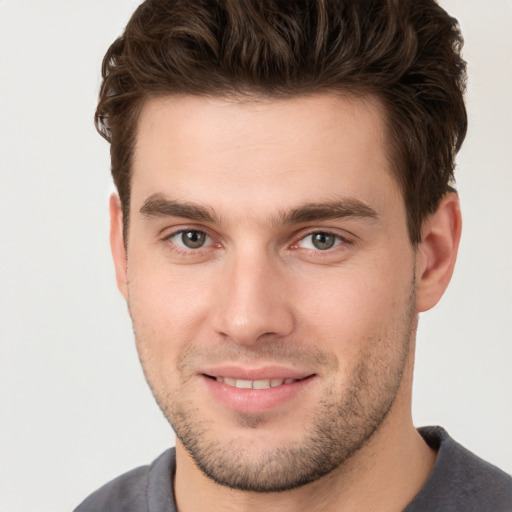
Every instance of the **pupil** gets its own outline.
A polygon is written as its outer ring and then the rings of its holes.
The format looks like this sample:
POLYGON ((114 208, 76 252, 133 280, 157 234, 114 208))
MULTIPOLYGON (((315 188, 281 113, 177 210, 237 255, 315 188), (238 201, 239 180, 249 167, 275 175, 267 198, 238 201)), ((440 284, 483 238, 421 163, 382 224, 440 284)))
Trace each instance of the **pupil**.
POLYGON ((204 243, 205 239, 205 233, 197 231, 187 231, 182 234, 182 240, 185 246, 189 248, 197 248, 201 247, 204 243))
POLYGON ((335 236, 324 233, 316 233, 313 237, 313 244, 317 249, 324 250, 329 249, 334 246, 335 240, 335 236))

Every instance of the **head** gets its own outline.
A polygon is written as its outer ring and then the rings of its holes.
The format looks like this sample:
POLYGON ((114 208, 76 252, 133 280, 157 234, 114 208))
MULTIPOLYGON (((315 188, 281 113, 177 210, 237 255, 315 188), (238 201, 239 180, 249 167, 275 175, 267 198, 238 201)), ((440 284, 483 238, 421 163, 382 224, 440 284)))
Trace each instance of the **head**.
POLYGON ((110 48, 104 60, 104 79, 96 118, 99 131, 111 141, 112 169, 119 196, 111 200, 112 244, 119 287, 127 300, 146 377, 159 404, 177 433, 179 446, 209 478, 233 488, 256 491, 278 491, 304 485, 347 463, 381 432, 390 431, 409 421, 414 337, 418 312, 432 307, 442 295, 453 269, 460 228, 456 197, 450 190, 454 156, 464 138, 466 119, 462 96, 465 68, 458 52, 462 41, 455 21, 433 2, 385 2, 187 2, 147 1, 136 10, 123 35, 110 48))

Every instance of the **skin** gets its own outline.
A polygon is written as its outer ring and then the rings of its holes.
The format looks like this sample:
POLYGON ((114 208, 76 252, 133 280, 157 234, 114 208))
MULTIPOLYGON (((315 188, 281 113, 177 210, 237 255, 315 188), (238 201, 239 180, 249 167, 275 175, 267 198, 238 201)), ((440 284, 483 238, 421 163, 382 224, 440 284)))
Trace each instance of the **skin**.
POLYGON ((411 391, 417 314, 432 307, 441 297, 453 272, 461 226, 457 194, 447 194, 436 212, 424 224, 421 244, 413 248, 408 236, 404 203, 388 159, 382 110, 377 100, 319 95, 283 100, 230 101, 218 98, 176 97, 148 100, 140 115, 134 159, 128 240, 123 240, 121 207, 116 196, 111 197, 111 239, 118 284, 128 304, 143 370, 158 403, 177 432, 177 470, 174 485, 179 510, 280 510, 402 510, 424 484, 436 458, 415 430, 411 417, 411 391), (218 399, 220 386, 208 377, 234 372, 254 379, 269 372, 290 371, 305 378, 296 392, 271 407, 262 406, 261 393, 245 394, 244 407, 218 399), (181 233, 185 232, 195 241, 204 232, 204 244, 187 248, 181 233), (314 233, 321 233, 320 242, 333 241, 333 247, 315 245, 314 233))

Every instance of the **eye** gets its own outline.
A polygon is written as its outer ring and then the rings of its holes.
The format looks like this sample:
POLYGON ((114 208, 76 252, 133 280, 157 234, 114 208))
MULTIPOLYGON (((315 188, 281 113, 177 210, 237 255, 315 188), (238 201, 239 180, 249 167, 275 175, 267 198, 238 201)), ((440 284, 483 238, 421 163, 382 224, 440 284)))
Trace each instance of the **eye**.
POLYGON ((301 239, 298 244, 301 248, 312 250, 326 251, 336 246, 341 244, 344 240, 338 235, 326 232, 315 232, 309 234, 301 239))
POLYGON ((197 249, 201 248, 211 241, 210 237, 202 231, 189 229, 190 230, 185 230, 179 231, 175 233, 168 238, 172 243, 179 247, 186 249, 197 249))

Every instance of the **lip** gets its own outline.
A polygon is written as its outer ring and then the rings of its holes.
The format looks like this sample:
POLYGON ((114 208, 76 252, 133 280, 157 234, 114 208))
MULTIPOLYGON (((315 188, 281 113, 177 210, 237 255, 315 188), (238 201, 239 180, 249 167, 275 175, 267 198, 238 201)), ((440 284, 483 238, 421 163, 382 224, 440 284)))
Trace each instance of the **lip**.
POLYGON ((307 387, 311 386, 315 378, 316 374, 279 366, 267 366, 259 368, 247 368, 228 365, 205 369, 200 376, 209 394, 221 405, 233 411, 249 414, 263 413, 290 403, 307 387), (238 388, 216 380, 216 377, 227 377, 235 379, 250 380, 297 379, 294 382, 264 389, 248 389, 238 388))

